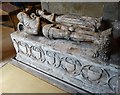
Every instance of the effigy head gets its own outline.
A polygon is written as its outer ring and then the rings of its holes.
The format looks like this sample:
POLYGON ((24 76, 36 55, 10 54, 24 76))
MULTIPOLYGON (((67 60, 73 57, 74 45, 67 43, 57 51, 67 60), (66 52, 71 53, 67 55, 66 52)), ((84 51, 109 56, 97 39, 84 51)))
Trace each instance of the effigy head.
POLYGON ((31 18, 27 13, 23 12, 19 12, 21 13, 18 13, 17 17, 20 22, 18 23, 17 27, 18 31, 22 31, 21 32, 23 31, 28 33, 29 34, 34 35, 38 35, 40 30, 40 17, 37 17, 34 13, 34 17, 32 13, 31 18))

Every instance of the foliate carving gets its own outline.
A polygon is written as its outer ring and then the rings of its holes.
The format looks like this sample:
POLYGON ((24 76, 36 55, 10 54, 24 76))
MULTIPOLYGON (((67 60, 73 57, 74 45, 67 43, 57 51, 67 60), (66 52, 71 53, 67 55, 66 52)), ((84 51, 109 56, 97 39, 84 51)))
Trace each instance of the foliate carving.
POLYGON ((30 52, 31 56, 29 56, 35 59, 35 60, 39 60, 44 63, 46 59, 45 57, 45 53, 43 49, 40 47, 31 46, 30 48, 30 52))
POLYGON ((61 68, 67 72, 68 73, 74 75, 79 75, 82 71, 82 76, 86 79, 88 79, 90 81, 97 81, 101 79, 103 75, 106 75, 107 76, 104 71, 105 70, 100 69, 102 68, 87 65, 87 66, 82 67, 82 65, 80 61, 81 60, 79 60, 76 58, 71 57, 67 57, 59 53, 52 51, 50 51, 46 50, 39 46, 38 47, 36 46, 31 46, 26 43, 21 41, 16 41, 14 38, 14 42, 17 44, 18 52, 19 53, 21 53, 28 56, 29 57, 30 57, 34 60, 41 61, 42 63, 46 63, 53 67, 60 68, 61 68))
POLYGON ((79 75, 81 70, 81 66, 82 66, 79 60, 78 60, 74 58, 68 57, 64 57, 66 56, 59 54, 61 53, 57 53, 52 51, 46 51, 46 60, 47 64, 50 64, 48 65, 53 66, 57 68, 61 68, 62 69, 66 71, 64 72, 74 75, 79 75))
POLYGON ((74 58, 67 57, 63 57, 61 61, 61 66, 64 70, 73 75, 79 75, 81 70, 82 65, 81 65, 80 61, 74 58))
POLYGON ((14 39, 15 44, 16 43, 18 51, 17 49, 18 54, 19 53, 21 53, 30 57, 35 60, 41 60, 39 61, 44 62, 46 60, 44 51, 41 47, 31 46, 26 43, 21 41, 17 41, 14 39))
POLYGON ((46 51, 46 56, 47 62, 46 60, 47 64, 48 64, 57 68, 60 66, 60 59, 59 55, 55 52, 51 51, 46 51))
POLYGON ((106 68, 103 67, 102 64, 100 65, 95 64, 95 66, 93 63, 86 61, 83 60, 77 57, 77 59, 74 55, 68 54, 64 54, 59 52, 55 50, 52 50, 46 47, 41 46, 43 45, 33 44, 29 43, 24 41, 20 39, 19 40, 15 39, 13 39, 14 43, 17 47, 16 48, 18 56, 19 54, 22 60, 22 58, 25 59, 21 56, 23 55, 31 59, 30 62, 30 66, 34 61, 37 65, 36 66, 40 65, 41 66, 45 66, 51 68, 55 70, 60 69, 58 70, 62 71, 60 72, 65 74, 72 79, 77 80, 78 83, 82 82, 83 83, 92 87, 102 87, 107 89, 116 93, 118 92, 120 80, 120 76, 117 76, 115 72, 110 69, 106 68))
POLYGON ((15 39, 12 40, 16 43, 17 47, 18 50, 16 51, 24 54, 28 54, 28 48, 27 50, 28 44, 25 43, 20 41, 16 41, 15 39))
POLYGON ((66 56, 59 54, 61 53, 57 53, 52 51, 45 50, 41 47, 40 46, 36 47, 37 46, 31 46, 26 43, 25 43, 21 41, 16 41, 14 38, 15 43, 17 44, 18 52, 19 53, 21 53, 33 59, 34 60, 41 61, 43 63, 45 62, 46 63, 53 67, 59 68, 58 67, 63 69, 64 70, 68 73, 73 74, 71 75, 76 75, 80 74, 82 64, 81 66, 81 64, 79 60, 75 58, 68 57, 64 57, 66 56))

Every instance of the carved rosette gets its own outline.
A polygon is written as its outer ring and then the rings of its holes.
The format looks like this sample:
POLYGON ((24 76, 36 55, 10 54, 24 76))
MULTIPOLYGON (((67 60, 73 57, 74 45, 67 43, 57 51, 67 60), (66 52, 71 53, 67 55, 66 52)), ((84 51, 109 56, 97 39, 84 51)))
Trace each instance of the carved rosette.
POLYGON ((108 80, 109 76, 106 70, 102 69, 102 68, 91 65, 87 65, 83 67, 81 71, 82 72, 82 76, 85 80, 87 82, 92 84, 105 85, 107 82, 107 78, 108 80))

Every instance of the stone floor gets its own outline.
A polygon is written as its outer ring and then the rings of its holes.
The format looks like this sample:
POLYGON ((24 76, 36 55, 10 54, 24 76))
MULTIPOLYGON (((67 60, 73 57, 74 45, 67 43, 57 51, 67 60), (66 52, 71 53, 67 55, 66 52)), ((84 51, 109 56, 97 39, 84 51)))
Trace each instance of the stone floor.
POLYGON ((5 65, 5 66, 0 69, 0 84, 2 91, 2 92, 0 90, 0 93, 61 93, 65 93, 65 92, 59 89, 54 86, 53 86, 50 84, 49 84, 46 82, 37 78, 38 77, 35 77, 28 73, 10 64, 9 65, 10 61, 9 63, 5 65))
POLYGON ((10 21, 5 21, 7 22, 0 22, 0 58, 1 56, 0 61, 2 61, 0 64, 0 94, 3 93, 67 93, 62 90, 40 79, 39 79, 28 73, 8 63, 10 63, 10 58, 14 56, 15 55, 15 51, 12 44, 10 37, 10 33, 11 33, 15 30, 10 26, 12 25, 10 21))

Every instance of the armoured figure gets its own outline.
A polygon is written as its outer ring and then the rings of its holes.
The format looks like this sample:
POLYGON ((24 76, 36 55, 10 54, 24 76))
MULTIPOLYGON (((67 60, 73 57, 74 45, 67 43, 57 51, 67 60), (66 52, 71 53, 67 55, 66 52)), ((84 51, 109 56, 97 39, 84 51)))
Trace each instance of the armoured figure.
POLYGON ((111 34, 112 29, 110 28, 106 30, 102 31, 99 29, 101 25, 101 18, 94 18, 85 16, 77 17, 79 16, 63 15, 56 15, 52 13, 53 14, 45 13, 45 12, 40 10, 36 10, 36 14, 39 16, 37 16, 33 13, 29 16, 24 12, 19 12, 17 16, 20 22, 18 24, 18 30, 21 31, 25 31, 29 34, 36 35, 41 34, 40 31, 46 38, 53 39, 57 39, 59 38, 73 41, 78 42, 89 42, 95 44, 97 48, 97 51, 95 51, 95 55, 93 55, 93 57, 97 57, 101 55, 101 58, 105 60, 109 60, 108 59, 107 53, 108 55, 111 42, 111 38, 112 32, 111 34))

